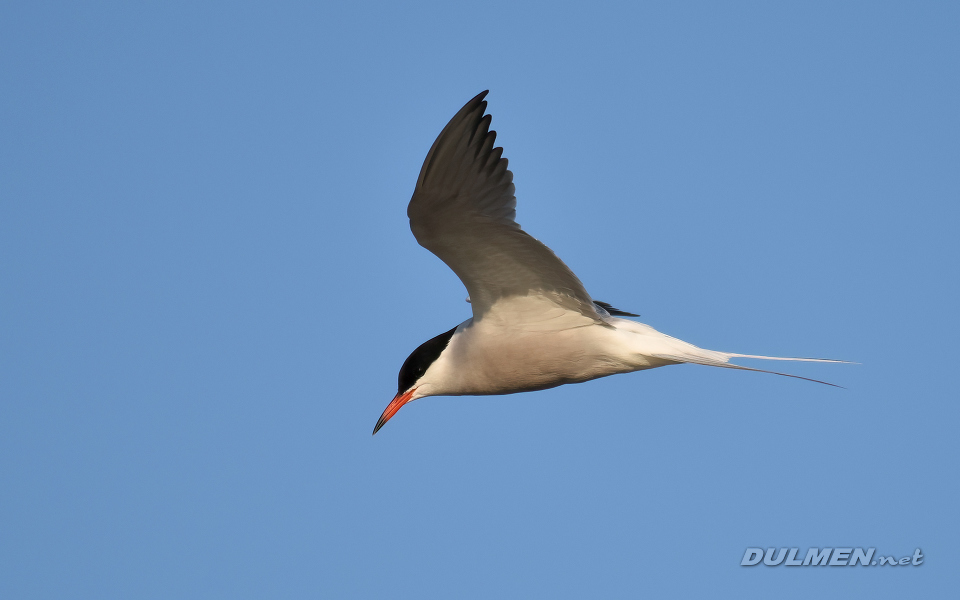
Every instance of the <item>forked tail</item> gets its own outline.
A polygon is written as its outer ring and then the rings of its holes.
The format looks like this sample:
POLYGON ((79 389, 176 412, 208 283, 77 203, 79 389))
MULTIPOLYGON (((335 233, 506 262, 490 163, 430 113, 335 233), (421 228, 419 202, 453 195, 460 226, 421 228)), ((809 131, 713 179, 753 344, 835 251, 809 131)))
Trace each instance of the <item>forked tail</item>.
POLYGON ((767 373, 800 379, 840 388, 845 389, 841 386, 827 382, 797 375, 743 366, 730 363, 729 360, 733 358, 748 358, 768 360, 814 362, 854 364, 850 361, 814 358, 800 358, 778 357, 729 353, 707 350, 691 346, 691 349, 669 354, 659 354, 655 357, 678 362, 696 364, 741 370, 767 373))

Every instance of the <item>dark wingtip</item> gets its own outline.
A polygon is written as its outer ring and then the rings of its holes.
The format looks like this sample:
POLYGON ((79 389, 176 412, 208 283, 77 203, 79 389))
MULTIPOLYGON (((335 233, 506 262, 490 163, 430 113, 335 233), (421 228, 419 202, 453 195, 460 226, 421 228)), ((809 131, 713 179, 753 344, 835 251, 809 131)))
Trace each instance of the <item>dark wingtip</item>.
POLYGON ((606 302, 594 300, 594 304, 595 304, 603 308, 606 312, 612 316, 619 316, 638 317, 641 315, 621 310, 612 306, 612 305, 606 302))
POLYGON ((484 102, 484 99, 489 92, 489 90, 484 90, 478 94, 466 103, 461 110, 461 112, 470 111, 474 109, 479 105, 484 102))
POLYGON ((485 100, 486 95, 488 94, 489 90, 484 90, 472 99, 467 104, 464 108, 469 107, 469 110, 475 110, 479 108, 482 114, 486 112, 487 104, 485 100))

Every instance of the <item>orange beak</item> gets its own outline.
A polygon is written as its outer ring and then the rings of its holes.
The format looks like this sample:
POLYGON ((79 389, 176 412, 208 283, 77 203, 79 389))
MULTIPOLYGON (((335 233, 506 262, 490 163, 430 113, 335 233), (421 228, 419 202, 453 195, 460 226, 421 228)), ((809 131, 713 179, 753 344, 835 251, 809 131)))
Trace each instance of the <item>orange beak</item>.
POLYGON ((373 431, 373 436, 409 401, 413 395, 416 388, 413 388, 404 393, 398 393, 388 405, 379 419, 373 431))

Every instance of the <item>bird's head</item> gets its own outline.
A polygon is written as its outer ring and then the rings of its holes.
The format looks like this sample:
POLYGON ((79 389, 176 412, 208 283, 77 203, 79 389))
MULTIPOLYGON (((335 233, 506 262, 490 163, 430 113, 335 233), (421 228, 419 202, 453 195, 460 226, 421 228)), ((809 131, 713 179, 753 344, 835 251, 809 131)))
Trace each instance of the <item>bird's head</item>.
POLYGON ((406 403, 419 398, 431 395, 422 389, 425 376, 430 367, 436 363, 458 328, 454 328, 425 342, 410 354, 401 367, 398 377, 398 391, 396 395, 383 412, 373 431, 374 436, 406 403))

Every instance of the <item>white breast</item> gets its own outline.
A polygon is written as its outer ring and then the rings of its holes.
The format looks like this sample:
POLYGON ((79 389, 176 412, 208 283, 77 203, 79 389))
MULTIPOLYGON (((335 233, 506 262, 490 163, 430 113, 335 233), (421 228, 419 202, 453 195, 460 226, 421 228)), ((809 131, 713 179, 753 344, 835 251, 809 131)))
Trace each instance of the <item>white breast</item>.
MULTIPOLYGON (((638 348, 642 332, 617 329, 616 322, 638 325, 630 321, 611 318, 607 327, 577 312, 570 311, 536 295, 506 299, 478 320, 470 319, 461 324, 441 356, 424 375, 416 396, 504 394, 544 389, 564 384, 581 382, 609 375, 670 364, 666 361, 649 358, 638 348)), ((651 328, 646 328, 655 335, 663 336, 651 328)))

